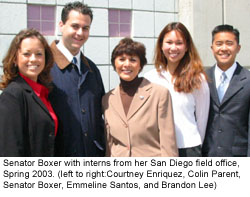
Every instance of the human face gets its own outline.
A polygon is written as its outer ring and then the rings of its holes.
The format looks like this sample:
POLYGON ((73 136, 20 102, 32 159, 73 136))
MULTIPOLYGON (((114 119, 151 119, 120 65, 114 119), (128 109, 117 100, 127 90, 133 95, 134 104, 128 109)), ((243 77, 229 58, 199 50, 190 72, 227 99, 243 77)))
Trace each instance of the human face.
POLYGON ((139 73, 141 69, 140 64, 140 59, 138 56, 134 55, 131 56, 126 54, 122 54, 122 55, 116 57, 115 60, 115 65, 116 71, 121 79, 125 81, 131 81, 136 78, 139 73))
POLYGON ((235 60, 237 54, 240 50, 240 46, 237 42, 236 38, 234 34, 230 32, 219 32, 214 35, 214 39, 211 48, 212 50, 218 66, 224 71, 231 67, 235 61, 235 60))
POLYGON ((20 47, 17 52, 17 59, 15 63, 17 64, 20 73, 34 81, 37 82, 38 75, 42 72, 45 66, 45 51, 44 47, 39 39, 35 37, 29 37, 31 38, 26 38, 22 40, 20 47))
POLYGON ((184 56, 187 50, 186 46, 186 42, 184 40, 182 36, 178 31, 173 30, 165 34, 164 39, 163 37, 162 50, 163 52, 168 61, 168 66, 173 66, 176 68, 179 64, 179 63, 184 56))
POLYGON ((62 34, 62 40, 65 47, 69 50, 72 55, 76 55, 80 50, 80 49, 87 40, 89 36, 89 32, 91 23, 91 19, 89 15, 84 15, 77 11, 73 10, 72 9, 69 13, 68 18, 65 24, 61 21, 59 24, 62 34))

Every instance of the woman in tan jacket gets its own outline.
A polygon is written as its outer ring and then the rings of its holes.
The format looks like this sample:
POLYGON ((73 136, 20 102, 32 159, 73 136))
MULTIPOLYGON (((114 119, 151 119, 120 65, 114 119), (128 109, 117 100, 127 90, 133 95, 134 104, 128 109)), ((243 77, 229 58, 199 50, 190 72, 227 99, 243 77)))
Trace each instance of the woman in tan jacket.
POLYGON ((154 84, 143 78, 137 77, 147 62, 145 55, 146 55, 146 50, 143 44, 136 42, 129 38, 123 38, 115 48, 112 53, 111 61, 114 68, 120 78, 120 82, 119 86, 109 92, 104 96, 102 101, 104 114, 107 140, 106 155, 114 157, 146 157, 167 156, 171 157, 178 156, 175 135, 173 119, 171 97, 167 89, 158 85, 154 84))

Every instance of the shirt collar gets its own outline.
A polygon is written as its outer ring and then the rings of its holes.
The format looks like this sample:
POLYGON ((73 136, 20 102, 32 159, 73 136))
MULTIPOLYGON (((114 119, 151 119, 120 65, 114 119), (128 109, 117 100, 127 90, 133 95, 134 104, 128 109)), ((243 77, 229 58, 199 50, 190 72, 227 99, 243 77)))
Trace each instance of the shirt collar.
POLYGON ((77 66, 80 71, 80 59, 81 51, 78 52, 77 55, 73 56, 70 52, 63 44, 62 40, 60 40, 59 43, 58 42, 56 46, 61 53, 64 54, 64 55, 69 62, 72 62, 74 56, 75 58, 76 56, 77 62, 77 66))
MULTIPOLYGON (((51 46, 51 50, 52 50, 55 61, 55 62, 60 69, 64 69, 69 65, 70 65, 73 58, 69 61, 62 52, 58 49, 57 44, 59 41, 56 40, 52 42, 51 46)), ((87 59, 86 58, 83 54, 84 53, 80 52, 80 58, 79 65, 81 61, 82 63, 83 61, 84 65, 86 65, 90 72, 92 72, 92 70, 87 59)))
POLYGON ((230 81, 236 69, 237 65, 237 64, 235 61, 234 64, 229 68, 225 71, 221 70, 216 63, 215 70, 215 77, 216 81, 219 80, 220 76, 221 76, 222 72, 226 72, 225 73, 227 77, 227 80, 230 81))
POLYGON ((19 74, 27 83, 33 90, 36 94, 37 96, 42 97, 42 96, 46 98, 48 97, 48 93, 49 93, 48 89, 44 86, 32 80, 20 73, 19 74))

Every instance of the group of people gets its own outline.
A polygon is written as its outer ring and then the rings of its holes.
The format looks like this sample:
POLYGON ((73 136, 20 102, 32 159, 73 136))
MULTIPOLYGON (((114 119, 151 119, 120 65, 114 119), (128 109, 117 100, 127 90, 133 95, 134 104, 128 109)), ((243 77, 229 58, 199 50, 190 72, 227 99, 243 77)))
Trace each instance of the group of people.
POLYGON ((138 76, 147 63, 145 46, 141 43, 128 38, 123 38, 115 47, 111 56, 111 62, 120 79, 120 84, 114 89, 105 94, 102 78, 96 65, 82 53, 81 48, 87 40, 93 18, 92 10, 86 5, 79 2, 67 3, 63 8, 59 25, 62 35, 61 40, 56 40, 49 46, 44 37, 37 31, 33 29, 22 30, 15 36, 3 61, 3 74, 0 87, 3 91, 0 97, 0 156, 31 156, 41 157, 46 156, 94 157, 98 156, 127 157, 156 157, 245 156, 250 156, 250 72, 235 61, 237 54, 240 50, 239 31, 230 25, 218 25, 212 32, 212 51, 216 60, 216 64, 205 72, 200 58, 191 36, 186 27, 181 22, 173 22, 166 25, 161 32, 157 40, 154 59, 155 69, 146 73, 142 78, 138 76))

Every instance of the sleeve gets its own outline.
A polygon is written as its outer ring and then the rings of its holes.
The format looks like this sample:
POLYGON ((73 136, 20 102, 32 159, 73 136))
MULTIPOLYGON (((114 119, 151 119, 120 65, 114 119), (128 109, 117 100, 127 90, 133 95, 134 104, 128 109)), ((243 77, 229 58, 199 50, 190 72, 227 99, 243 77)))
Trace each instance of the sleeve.
POLYGON ((106 151, 105 156, 107 157, 111 157, 111 150, 110 148, 112 144, 112 138, 110 137, 109 126, 107 122, 105 120, 105 133, 106 147, 106 151))
POLYGON ((98 101, 94 104, 96 105, 95 107, 97 115, 96 124, 97 130, 98 132, 94 135, 96 136, 96 140, 93 140, 97 148, 98 146, 98 156, 105 156, 105 135, 104 126, 105 128, 104 122, 102 110, 102 98, 105 94, 105 91, 102 79, 101 74, 99 70, 95 64, 91 61, 89 59, 89 62, 93 70, 96 81, 98 88, 98 101))
POLYGON ((247 157, 250 157, 250 107, 249 109, 248 122, 248 146, 247 157))
POLYGON ((210 101, 210 93, 209 88, 207 82, 204 77, 202 77, 202 81, 200 89, 196 90, 195 90, 194 94, 195 100, 195 112, 197 124, 201 139, 202 143, 204 142, 205 135, 208 118, 209 113, 210 101))
POLYGON ((104 119, 104 132, 105 138, 104 136, 105 142, 105 155, 106 157, 110 157, 111 155, 110 147, 112 142, 111 141, 109 131, 109 126, 105 117, 105 113, 107 98, 106 96, 103 96, 102 101, 102 111, 104 119))
POLYGON ((0 97, 0 131, 0 156, 8 157, 12 156, 16 157, 23 156, 27 156, 28 153, 25 147, 28 143, 29 142, 25 142, 29 139, 23 135, 25 135, 23 130, 24 126, 24 114, 23 114, 21 109, 20 102, 17 97, 16 97, 11 94, 5 92, 4 91, 0 97))
POLYGON ((158 123, 160 139, 161 155, 164 157, 174 157, 178 156, 178 152, 176 140, 174 125, 173 114, 171 97, 169 92, 165 87, 158 91, 161 92, 161 96, 158 107, 158 123))

